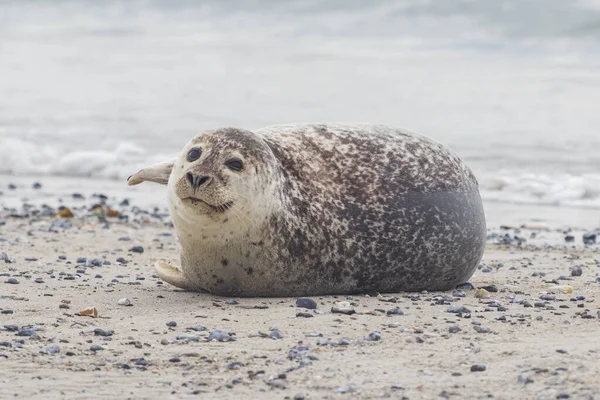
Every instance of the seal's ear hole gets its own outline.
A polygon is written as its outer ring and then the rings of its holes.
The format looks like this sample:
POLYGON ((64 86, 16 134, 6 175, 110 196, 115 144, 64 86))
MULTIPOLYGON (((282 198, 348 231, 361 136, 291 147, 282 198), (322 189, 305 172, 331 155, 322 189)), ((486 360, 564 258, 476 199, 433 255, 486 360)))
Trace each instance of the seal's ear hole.
POLYGON ((198 160, 200 157, 202 153, 201 149, 199 148, 193 148, 191 149, 190 149, 187 155, 187 160, 188 162, 192 162, 198 160))
POLYGON ((225 164, 229 169, 236 171, 241 171, 243 168, 243 161, 238 158, 233 158, 226 161, 225 164))

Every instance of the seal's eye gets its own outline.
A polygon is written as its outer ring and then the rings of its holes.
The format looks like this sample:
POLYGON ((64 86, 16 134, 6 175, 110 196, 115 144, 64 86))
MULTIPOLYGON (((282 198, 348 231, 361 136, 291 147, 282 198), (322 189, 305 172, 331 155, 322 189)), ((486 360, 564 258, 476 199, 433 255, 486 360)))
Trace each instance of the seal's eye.
POLYGON ((188 162, 192 162, 197 160, 199 159, 201 154, 201 150, 197 148, 193 148, 188 152, 187 159, 188 162))
POLYGON ((243 168, 243 163, 240 159, 236 158, 229 159, 231 160, 226 161, 225 165, 229 168, 235 171, 241 171, 243 168))

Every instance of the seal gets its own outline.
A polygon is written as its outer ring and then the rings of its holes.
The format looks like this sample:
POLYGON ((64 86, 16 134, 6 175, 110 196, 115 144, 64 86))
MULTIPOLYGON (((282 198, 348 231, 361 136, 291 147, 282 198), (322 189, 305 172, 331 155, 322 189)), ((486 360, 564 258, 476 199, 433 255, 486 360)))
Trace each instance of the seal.
POLYGON ((170 214, 181 246, 181 268, 160 260, 155 266, 160 279, 181 288, 228 296, 293 296, 434 290, 448 290, 469 279, 482 258, 486 239, 486 223, 477 181, 470 169, 452 152, 440 144, 417 134, 384 125, 349 125, 304 124, 272 126, 254 131, 230 128, 205 131, 191 140, 177 159, 143 169, 128 179, 130 186, 146 181, 167 184, 170 214))

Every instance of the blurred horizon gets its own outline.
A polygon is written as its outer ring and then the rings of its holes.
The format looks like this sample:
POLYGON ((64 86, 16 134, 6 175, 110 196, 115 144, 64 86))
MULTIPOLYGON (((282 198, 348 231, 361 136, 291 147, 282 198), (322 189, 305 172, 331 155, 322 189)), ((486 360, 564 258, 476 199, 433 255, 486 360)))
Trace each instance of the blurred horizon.
POLYGON ((553 0, 461 1, 448 2, 420 0, 398 1, 203 1, 39 1, 0 1, 0 174, 90 177, 121 179, 140 167, 173 156, 197 132, 223 125, 252 129, 280 123, 305 122, 364 122, 390 124, 422 134, 450 146, 477 174, 485 201, 600 208, 600 29, 600 0, 572 1, 553 0))

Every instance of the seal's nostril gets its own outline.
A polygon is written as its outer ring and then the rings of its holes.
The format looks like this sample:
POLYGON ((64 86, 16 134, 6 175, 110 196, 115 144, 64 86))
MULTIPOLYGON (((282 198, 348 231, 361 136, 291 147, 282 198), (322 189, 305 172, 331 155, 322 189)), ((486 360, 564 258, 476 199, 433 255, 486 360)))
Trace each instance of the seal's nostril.
POLYGON ((186 179, 191 186, 195 188, 197 188, 201 186, 211 179, 207 176, 196 175, 190 172, 189 171, 186 175, 186 179))
POLYGON ((194 175, 192 173, 188 172, 186 175, 186 179, 190 185, 194 186, 194 175))

